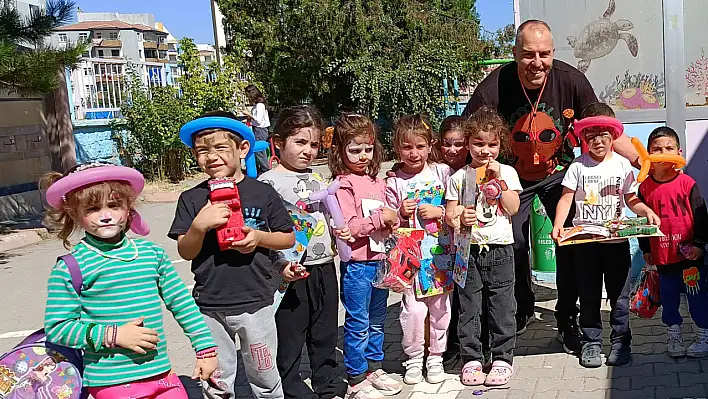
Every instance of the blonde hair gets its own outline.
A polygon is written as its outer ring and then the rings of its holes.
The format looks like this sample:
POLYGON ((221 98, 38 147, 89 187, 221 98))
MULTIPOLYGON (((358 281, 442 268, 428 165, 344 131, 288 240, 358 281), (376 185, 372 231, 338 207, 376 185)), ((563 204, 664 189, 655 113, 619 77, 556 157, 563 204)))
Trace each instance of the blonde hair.
MULTIPOLYGON (((121 205, 131 209, 137 197, 136 193, 128 183, 120 181, 104 181, 74 190, 66 194, 61 206, 57 209, 49 207, 45 214, 44 222, 47 227, 54 227, 59 229, 57 235, 62 241, 65 248, 70 250, 71 246, 69 238, 76 231, 80 229, 77 219, 83 215, 85 210, 92 206, 101 205, 108 199, 116 201, 121 205)), ((39 182, 40 189, 45 190, 65 176, 57 172, 51 172, 44 175, 39 182)), ((125 230, 129 229, 132 218, 129 215, 125 230)))
POLYGON ((419 114, 413 115, 405 115, 399 118, 395 123, 394 128, 393 143, 396 153, 400 155, 400 149, 404 140, 408 137, 419 137, 424 139, 430 147, 431 151, 427 161, 430 163, 442 163, 442 156, 439 147, 439 140, 436 138, 429 119, 419 114))
POLYGON ((349 174, 350 172, 344 161, 347 155, 345 153, 347 145, 352 138, 359 137, 369 137, 373 138, 374 144, 374 153, 367 169, 366 174, 372 178, 376 178, 379 172, 381 163, 383 159, 383 148, 377 136, 378 131, 376 125, 368 118, 364 116, 355 114, 344 114, 335 122, 333 135, 331 149, 328 159, 328 163, 333 177, 341 175, 349 174))

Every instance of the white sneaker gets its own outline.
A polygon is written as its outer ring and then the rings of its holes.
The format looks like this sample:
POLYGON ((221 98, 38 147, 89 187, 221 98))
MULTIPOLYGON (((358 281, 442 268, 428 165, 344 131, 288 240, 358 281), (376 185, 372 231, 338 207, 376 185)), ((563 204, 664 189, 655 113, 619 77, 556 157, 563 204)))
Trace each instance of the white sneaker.
POLYGON ((344 399, 383 399, 384 395, 373 386, 369 380, 366 379, 360 383, 353 386, 348 386, 344 399))
POLYGON ((681 328, 679 325, 674 325, 669 327, 668 331, 667 352, 669 356, 673 358, 677 358, 686 356, 686 350, 684 345, 684 341, 682 337, 681 328))
POLYGON ((386 396, 396 395, 402 391, 402 383, 391 378, 384 370, 378 369, 366 377, 369 382, 382 394, 386 396))
POLYGON ((688 356, 694 358, 700 358, 708 356, 708 329, 697 328, 699 329, 695 337, 693 343, 689 347, 687 353, 688 356))
POLYGON ((404 379, 404 383, 411 385, 419 383, 423 380, 423 364, 424 360, 423 357, 406 360, 403 364, 406 369, 404 379))
POLYGON ((446 377, 443 366, 443 360, 441 356, 428 356, 426 363, 426 371, 427 369, 426 378, 427 382, 431 384, 436 384, 445 381, 446 377))

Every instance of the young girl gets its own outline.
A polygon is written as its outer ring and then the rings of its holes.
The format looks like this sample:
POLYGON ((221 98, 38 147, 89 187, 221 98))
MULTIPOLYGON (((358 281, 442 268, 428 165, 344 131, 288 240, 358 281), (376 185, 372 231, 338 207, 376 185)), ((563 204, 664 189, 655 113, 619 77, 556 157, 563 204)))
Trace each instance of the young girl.
MULTIPOLYGON (((290 270, 283 270, 283 275, 291 281, 276 314, 278 341, 277 365, 282 379, 285 398, 297 398, 314 395, 320 398, 329 399, 336 396, 335 384, 338 374, 335 348, 338 336, 338 288, 332 240, 328 226, 329 215, 321 202, 310 202, 309 195, 326 188, 328 184, 319 173, 313 172, 310 166, 317 155, 324 130, 324 123, 317 108, 304 105, 288 108, 280 112, 274 133, 274 142, 280 153, 280 163, 278 167, 259 176, 259 180, 267 182, 272 185, 285 201, 303 208, 318 221, 302 262, 309 275, 306 279, 298 279, 301 274, 297 275, 290 270), (310 361, 312 390, 305 384, 300 375, 300 363, 303 344, 307 344, 310 361)), ((287 265, 291 270, 294 265, 287 265)))
MULTIPOLYGON (((256 139, 260 141, 269 141, 269 136, 270 118, 266 106, 265 98, 258 88, 254 84, 249 84, 245 89, 246 95, 252 106, 250 112, 242 111, 249 119, 251 125, 256 139)), ((258 170, 261 173, 270 170, 269 161, 265 151, 260 151, 255 154, 258 170)))
POLYGON ((186 393, 177 376, 171 370, 163 326, 161 303, 166 305, 191 341, 197 360, 193 378, 209 379, 217 366, 216 346, 194 300, 161 247, 143 239, 132 239, 125 234, 129 228, 139 235, 148 235, 149 229, 132 205, 145 184, 139 171, 126 167, 95 163, 76 167, 66 175, 51 173, 42 178, 42 187, 47 188, 46 197, 49 205, 48 218, 61 226, 58 234, 66 248, 70 248, 69 238, 75 230, 83 229, 86 234, 71 250, 71 255, 76 261, 83 277, 83 287, 78 294, 72 285, 71 270, 62 259, 57 262, 50 274, 45 319, 45 328, 48 340, 61 345, 84 350, 84 384, 95 399, 104 399, 134 397, 187 399, 186 393))
POLYGON ((372 287, 379 264, 385 255, 381 240, 398 225, 397 212, 385 206, 385 183, 377 177, 382 159, 382 147, 377 138, 377 129, 371 120, 363 116, 350 114, 341 116, 335 124, 329 163, 334 178, 339 178, 341 185, 336 194, 345 220, 355 241, 351 243, 351 260, 341 264, 341 299, 346 312, 344 327, 344 362, 347 369, 349 386, 345 398, 356 399, 379 399, 386 395, 393 395, 402 391, 402 384, 389 376, 382 370, 384 333, 388 290, 372 287))
POLYGON ((461 355, 464 365, 461 378, 463 384, 496 386, 507 384, 513 373, 512 362, 515 343, 515 316, 513 240, 511 218, 519 209, 519 194, 522 190, 516 171, 510 166, 500 164, 496 160, 502 147, 502 142, 508 135, 507 127, 498 114, 487 108, 482 108, 470 117, 465 130, 465 135, 472 159, 471 163, 457 172, 451 177, 446 195, 447 202, 446 219, 451 226, 463 226, 471 229, 471 245, 468 269, 464 288, 459 288, 460 310, 458 335, 460 339, 461 355), (474 179, 478 168, 486 168, 485 180, 482 186, 473 185, 464 189, 475 189, 476 206, 467 206, 462 213, 458 207, 459 201, 463 196, 462 187, 469 170, 474 179), (487 308, 487 320, 491 334, 490 346, 493 363, 489 375, 485 375, 482 370, 483 355, 481 330, 483 306, 487 308))
POLYGON ((425 226, 426 237, 421 244, 423 251, 420 270, 412 286, 404 291, 400 321, 403 332, 403 349, 410 359, 404 363, 406 369, 404 383, 415 384, 422 381, 425 346, 425 319, 430 314, 429 326, 430 338, 429 354, 426 365, 428 383, 439 383, 445 379, 442 355, 446 348, 448 326, 450 321, 450 305, 449 290, 453 287, 451 277, 439 286, 435 284, 437 278, 447 272, 450 262, 450 238, 446 228, 439 229, 435 221, 441 221, 444 214, 442 198, 451 170, 449 166, 439 163, 440 155, 434 144, 433 132, 428 121, 419 115, 408 115, 400 118, 395 124, 393 141, 396 152, 404 164, 396 172, 396 176, 387 178, 387 205, 398 210, 401 226, 411 227, 411 219, 418 226, 425 226), (433 247, 449 248, 433 257, 430 253, 433 247), (428 279, 432 271, 436 278, 428 279), (423 287, 435 287, 427 290, 423 287))

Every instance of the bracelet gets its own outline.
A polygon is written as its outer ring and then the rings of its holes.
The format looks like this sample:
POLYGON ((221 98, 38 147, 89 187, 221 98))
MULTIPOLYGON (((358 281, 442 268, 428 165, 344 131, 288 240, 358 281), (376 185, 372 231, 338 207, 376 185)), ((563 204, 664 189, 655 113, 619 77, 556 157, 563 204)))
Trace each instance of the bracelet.
POLYGON ((110 348, 109 341, 109 327, 107 327, 104 329, 103 338, 103 346, 106 347, 110 348))
POLYGON ((446 207, 443 205, 438 205, 438 206, 442 211, 442 213, 440 219, 443 220, 445 219, 446 211, 446 207))
POLYGON ((197 359, 203 359, 215 357, 217 356, 217 347, 211 347, 196 352, 196 355, 197 359))
POLYGON ((91 335, 92 330, 96 327, 96 323, 89 323, 89 324, 86 330, 85 337, 88 345, 90 349, 96 350, 96 346, 94 341, 91 335))
POLYGON ((113 324, 112 327, 112 332, 113 332, 112 336, 112 340, 110 343, 110 348, 115 348, 117 343, 117 336, 118 332, 117 331, 118 327, 117 324, 113 324))

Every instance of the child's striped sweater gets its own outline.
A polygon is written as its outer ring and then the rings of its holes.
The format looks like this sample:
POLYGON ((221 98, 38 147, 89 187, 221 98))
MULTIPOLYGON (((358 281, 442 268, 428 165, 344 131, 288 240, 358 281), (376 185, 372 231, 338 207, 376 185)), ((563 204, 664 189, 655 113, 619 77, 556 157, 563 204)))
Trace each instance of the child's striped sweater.
POLYGON ((57 344, 85 350, 84 361, 84 385, 91 387, 108 386, 145 379, 171 370, 167 349, 167 342, 163 327, 162 306, 163 301, 189 339, 195 351, 216 346, 196 304, 162 248, 146 240, 123 238, 119 244, 109 244, 87 236, 71 250, 83 274, 83 287, 80 298, 72 286, 70 273, 62 260, 58 261, 50 274, 45 319, 45 328, 48 340, 57 344), (143 326, 158 331, 160 341, 155 349, 143 355, 118 347, 112 349, 102 346, 105 329, 113 324, 121 325, 141 317, 145 317, 143 326))

